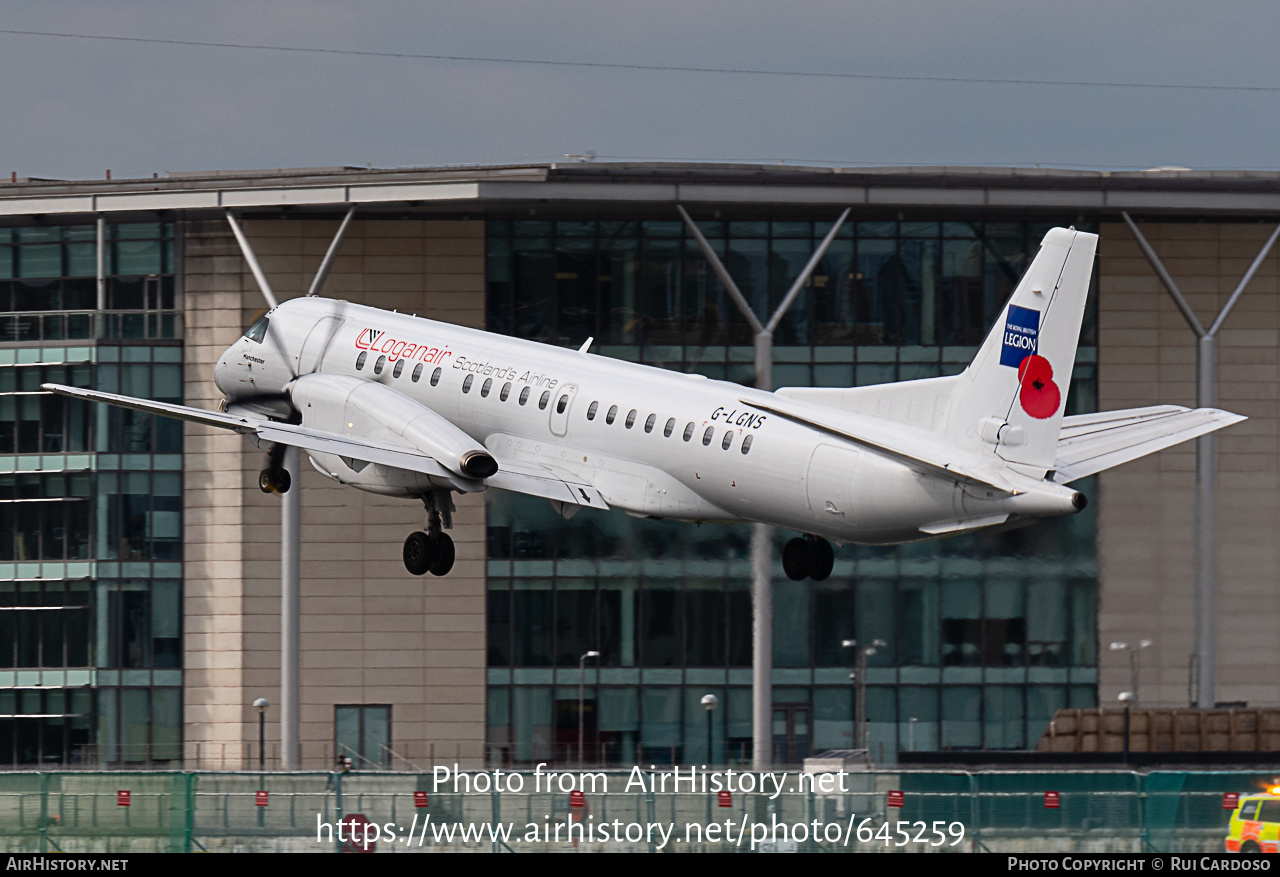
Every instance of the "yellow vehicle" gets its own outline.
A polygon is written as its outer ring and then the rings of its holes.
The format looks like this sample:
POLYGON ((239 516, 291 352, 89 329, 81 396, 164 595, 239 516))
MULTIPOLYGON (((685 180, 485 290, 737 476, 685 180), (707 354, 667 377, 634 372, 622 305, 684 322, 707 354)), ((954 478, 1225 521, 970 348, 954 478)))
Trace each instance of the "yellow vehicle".
POLYGON ((1271 853, 1280 852, 1280 795, 1276 794, 1280 787, 1276 787, 1271 793, 1241 796, 1229 822, 1229 833, 1225 840, 1226 852, 1253 853, 1271 853))

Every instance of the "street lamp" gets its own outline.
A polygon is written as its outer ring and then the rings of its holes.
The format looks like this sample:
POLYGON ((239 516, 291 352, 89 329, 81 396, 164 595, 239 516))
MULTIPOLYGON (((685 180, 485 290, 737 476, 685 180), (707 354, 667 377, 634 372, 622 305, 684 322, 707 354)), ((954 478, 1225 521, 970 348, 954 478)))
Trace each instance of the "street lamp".
POLYGON ((712 715, 718 704, 718 698, 713 694, 707 694, 702 697, 700 702, 706 711, 707 719, 707 736, 708 754, 707 758, 708 764, 712 763, 713 722, 712 715))
POLYGON ((1143 639, 1135 646, 1125 642, 1111 642, 1108 648, 1112 651, 1128 651, 1130 658, 1131 682, 1131 700, 1136 703, 1140 700, 1139 675, 1139 652, 1153 645, 1153 641, 1149 639, 1143 639))
POLYGON ((1133 692, 1125 691, 1118 694, 1118 701, 1122 703, 1124 708, 1123 735, 1123 763, 1128 764, 1129 759, 1130 739, 1130 708, 1132 704, 1136 699, 1133 692))
POLYGON ((600 658, 600 652, 591 649, 582 655, 579 662, 580 674, 578 722, 578 760, 581 765, 584 760, 584 721, 585 687, 585 661, 589 658, 600 658))
POLYGON ((867 739, 866 700, 866 672, 867 658, 876 654, 878 648, 887 647, 886 641, 877 637, 869 645, 859 648, 856 640, 848 639, 842 641, 842 648, 856 648, 856 670, 849 675, 856 686, 856 701, 854 713, 855 725, 855 735, 854 748, 865 750, 869 754, 869 745, 867 739))
POLYGON ((257 711, 259 718, 259 766, 260 770, 265 770, 265 714, 270 705, 269 700, 263 697, 259 697, 253 701, 252 706, 257 711))

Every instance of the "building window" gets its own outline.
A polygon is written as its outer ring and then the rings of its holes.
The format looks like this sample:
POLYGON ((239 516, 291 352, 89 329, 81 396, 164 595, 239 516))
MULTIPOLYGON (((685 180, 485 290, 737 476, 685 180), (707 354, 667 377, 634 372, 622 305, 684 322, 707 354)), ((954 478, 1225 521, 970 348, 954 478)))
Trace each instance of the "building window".
POLYGON ((334 748, 336 758, 351 757, 355 769, 366 768, 385 769, 391 765, 391 705, 335 705, 334 748))

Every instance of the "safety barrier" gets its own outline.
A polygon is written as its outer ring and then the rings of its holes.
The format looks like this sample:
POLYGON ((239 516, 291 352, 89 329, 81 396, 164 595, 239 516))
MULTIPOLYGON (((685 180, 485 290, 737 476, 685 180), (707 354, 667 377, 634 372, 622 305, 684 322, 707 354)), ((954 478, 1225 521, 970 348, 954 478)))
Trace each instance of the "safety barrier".
POLYGON ((683 851, 785 849, 817 851, 1172 852, 1221 852, 1230 814, 1228 793, 1247 794, 1268 790, 1276 777, 1263 772, 991 771, 856 771, 801 790, 797 771, 773 773, 785 786, 781 793, 761 774, 736 771, 718 777, 729 790, 689 785, 687 768, 678 787, 670 786, 670 771, 587 771, 556 776, 491 771, 451 776, 439 784, 432 773, 358 772, 40 772, 0 774, 0 852, 252 851, 335 851, 351 847, 352 824, 379 827, 360 830, 357 840, 373 838, 377 851, 411 852, 434 849, 549 850, 580 848, 683 851))

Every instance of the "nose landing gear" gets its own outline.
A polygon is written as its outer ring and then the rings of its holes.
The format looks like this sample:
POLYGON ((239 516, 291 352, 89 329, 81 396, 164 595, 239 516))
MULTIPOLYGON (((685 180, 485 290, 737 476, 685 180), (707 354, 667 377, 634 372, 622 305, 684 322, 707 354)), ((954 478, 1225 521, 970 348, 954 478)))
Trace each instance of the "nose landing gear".
POLYGON ((783 548, 783 567, 786 574, 793 582, 809 578, 815 581, 822 581, 830 577, 834 564, 834 551, 830 542, 817 536, 810 535, 789 540, 783 548))
POLYGON ((447 491, 435 491, 423 498, 427 511, 427 532, 417 531, 410 534, 404 543, 403 560, 407 571, 414 575, 423 575, 429 572, 436 576, 446 575, 452 568, 455 558, 455 549, 452 538, 442 530, 452 526, 451 515, 453 507, 451 498, 447 491))
POLYGON ((288 492, 291 486, 291 478, 288 471, 283 465, 284 445, 277 444, 273 446, 269 453, 268 466, 260 472, 258 480, 259 487, 262 492, 284 494, 288 492))

